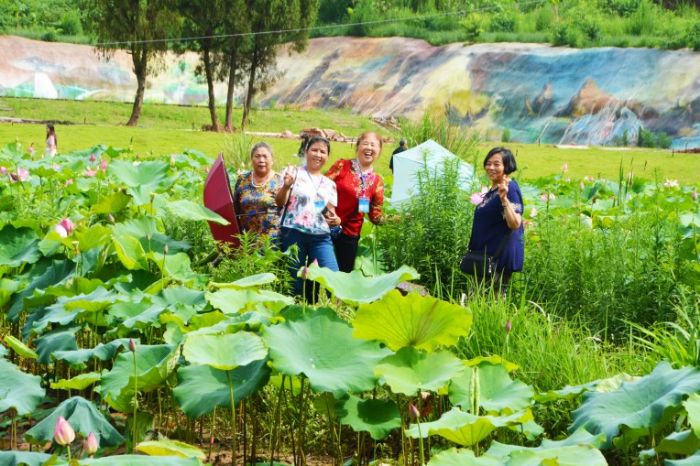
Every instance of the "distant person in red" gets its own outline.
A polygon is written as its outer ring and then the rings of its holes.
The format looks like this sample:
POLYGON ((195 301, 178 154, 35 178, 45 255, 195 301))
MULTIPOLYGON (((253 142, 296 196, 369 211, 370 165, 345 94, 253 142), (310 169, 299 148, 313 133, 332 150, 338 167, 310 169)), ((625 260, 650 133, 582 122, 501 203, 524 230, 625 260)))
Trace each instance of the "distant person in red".
POLYGON ((407 144, 407 142, 405 138, 401 138, 399 144, 399 145, 392 153, 389 164, 389 167, 393 174, 393 156, 408 149, 407 144))
POLYGON ((338 160, 325 175, 336 183, 338 198, 336 213, 340 221, 340 230, 336 229, 333 238, 333 242, 339 270, 345 272, 349 272, 353 270, 365 213, 369 216, 370 221, 375 224, 382 223, 382 210, 384 199, 384 182, 381 176, 374 171, 373 164, 379 158, 382 148, 382 140, 375 132, 365 132, 358 138, 355 158, 338 160))
POLYGON ((56 155, 57 151, 57 138, 54 126, 53 124, 47 124, 46 141, 46 154, 52 157, 56 155))

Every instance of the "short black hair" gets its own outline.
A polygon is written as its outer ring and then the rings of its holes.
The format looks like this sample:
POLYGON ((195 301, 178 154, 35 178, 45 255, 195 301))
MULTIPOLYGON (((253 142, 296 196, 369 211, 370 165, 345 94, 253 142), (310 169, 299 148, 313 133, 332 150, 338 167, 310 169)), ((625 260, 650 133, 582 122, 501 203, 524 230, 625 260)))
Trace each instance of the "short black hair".
POLYGON ((314 144, 318 142, 321 142, 325 144, 327 148, 328 155, 330 155, 331 151, 330 141, 326 138, 322 136, 318 135, 317 135, 310 137, 306 143, 304 151, 305 152, 314 144))
POLYGON ((488 153, 485 158, 483 162, 483 166, 485 166, 489 159, 495 155, 500 153, 501 155, 504 167, 504 173, 507 175, 516 171, 517 169, 517 164, 514 156, 512 152, 508 149, 504 147, 493 147, 488 153))

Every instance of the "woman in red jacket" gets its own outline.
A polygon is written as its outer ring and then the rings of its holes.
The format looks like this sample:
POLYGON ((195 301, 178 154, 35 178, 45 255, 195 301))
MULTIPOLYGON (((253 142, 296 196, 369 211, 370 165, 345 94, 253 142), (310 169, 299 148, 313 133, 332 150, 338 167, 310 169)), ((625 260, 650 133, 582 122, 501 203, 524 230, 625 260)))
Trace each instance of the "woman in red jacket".
POLYGON ((374 171, 373 164, 378 158, 382 149, 382 141, 380 136, 373 132, 364 132, 358 139, 356 146, 356 158, 338 160, 325 175, 336 183, 338 200, 336 213, 342 228, 339 234, 334 235, 333 242, 339 270, 345 272, 351 272, 354 266, 364 215, 368 214, 370 221, 376 225, 382 222, 382 209, 384 198, 384 183, 382 177, 374 171))

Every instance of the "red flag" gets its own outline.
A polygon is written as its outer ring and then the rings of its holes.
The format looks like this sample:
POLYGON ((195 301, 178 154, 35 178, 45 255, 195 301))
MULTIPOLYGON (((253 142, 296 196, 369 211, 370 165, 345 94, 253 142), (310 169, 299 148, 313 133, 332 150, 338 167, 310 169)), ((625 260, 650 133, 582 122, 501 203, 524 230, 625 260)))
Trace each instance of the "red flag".
POLYGON ((205 182, 203 195, 205 207, 217 213, 230 222, 229 225, 221 225, 213 222, 209 222, 210 229, 215 240, 229 243, 236 248, 240 246, 240 242, 237 236, 240 232, 234 207, 232 193, 228 175, 224 165, 222 154, 219 154, 209 172, 205 182))

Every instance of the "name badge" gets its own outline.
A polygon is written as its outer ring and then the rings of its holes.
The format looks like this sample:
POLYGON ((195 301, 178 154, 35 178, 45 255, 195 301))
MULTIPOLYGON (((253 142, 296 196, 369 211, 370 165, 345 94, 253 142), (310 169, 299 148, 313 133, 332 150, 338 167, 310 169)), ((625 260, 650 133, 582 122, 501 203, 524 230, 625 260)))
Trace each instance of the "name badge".
POLYGON ((358 208, 359 212, 365 214, 365 213, 369 213, 370 205, 369 199, 365 197, 361 197, 360 199, 359 197, 359 204, 358 208))
POLYGON ((326 201, 320 198, 317 198, 314 202, 315 207, 317 211, 321 211, 325 208, 326 204, 326 201))

